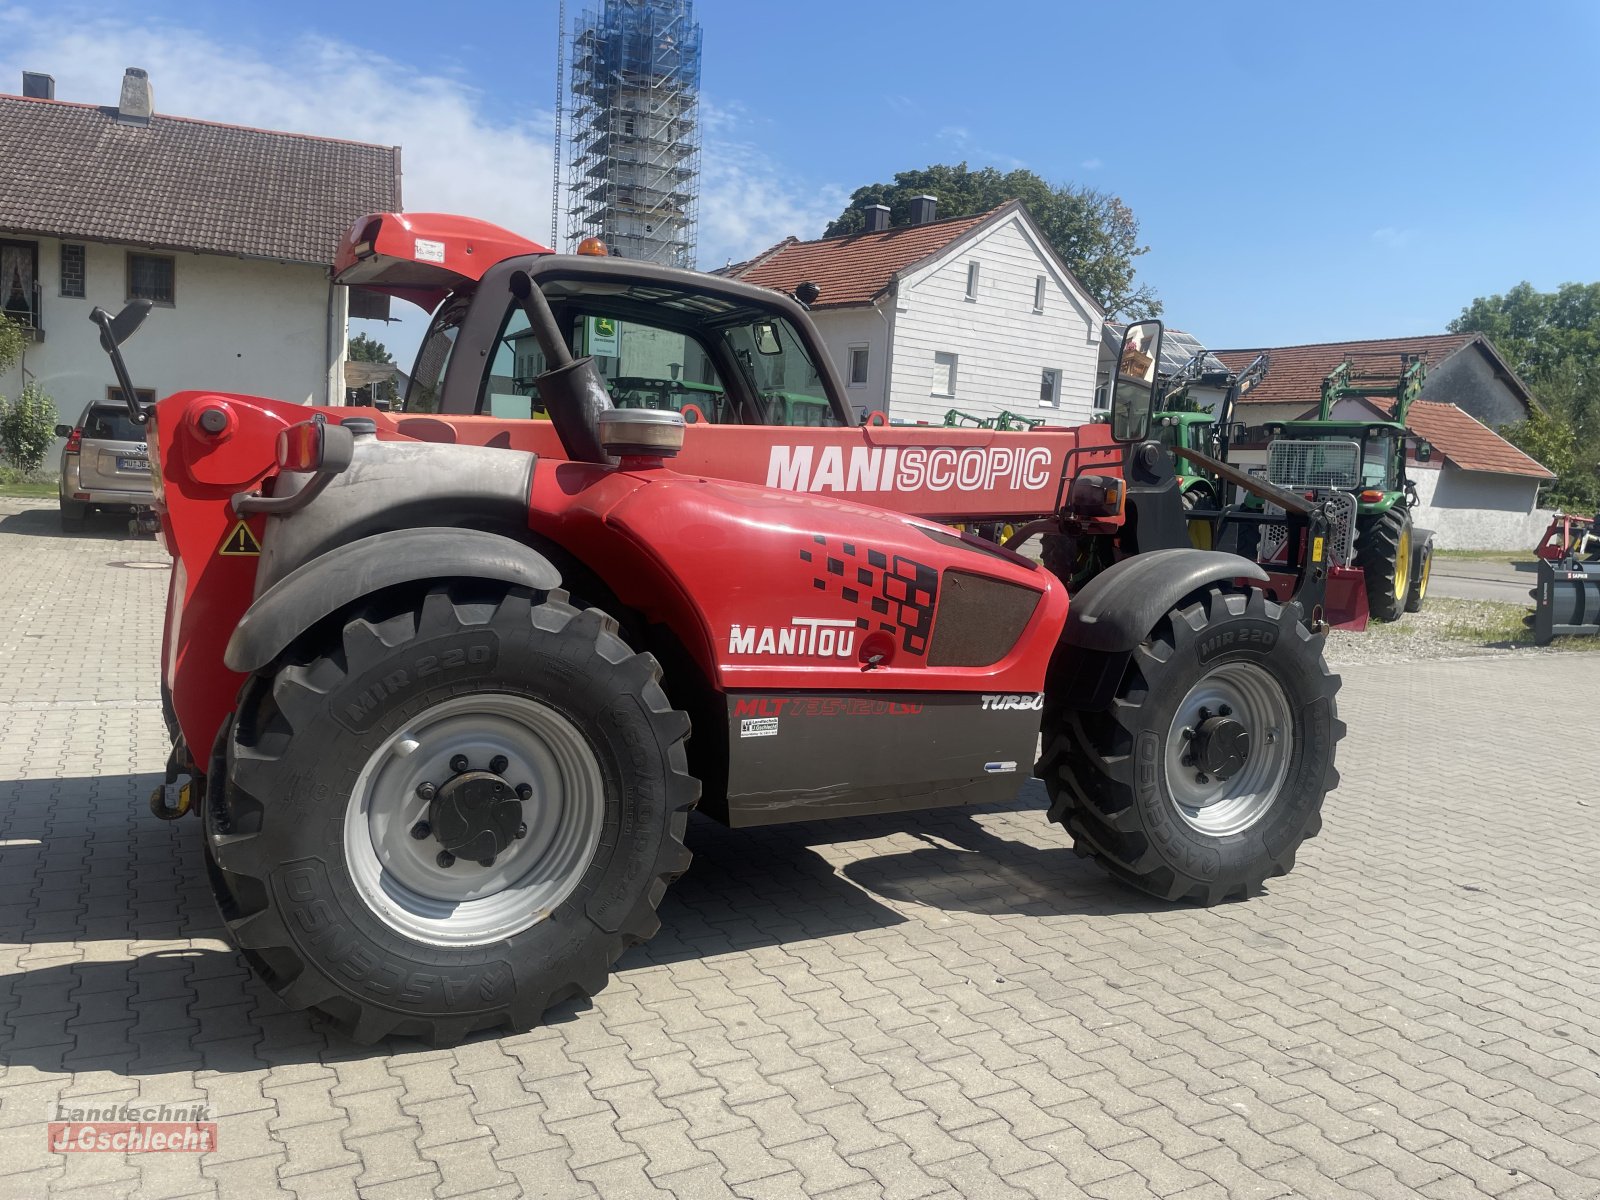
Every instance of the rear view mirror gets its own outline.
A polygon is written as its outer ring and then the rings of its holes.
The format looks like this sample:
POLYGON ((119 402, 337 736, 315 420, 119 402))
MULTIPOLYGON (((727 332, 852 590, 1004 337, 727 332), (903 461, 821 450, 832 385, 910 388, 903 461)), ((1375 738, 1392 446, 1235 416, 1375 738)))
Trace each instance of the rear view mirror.
POLYGON ((1123 443, 1143 441, 1148 435, 1156 394, 1160 350, 1163 328, 1161 321, 1149 320, 1128 325, 1117 355, 1112 383, 1111 418, 1113 439, 1123 443))
POLYGON ((757 350, 762 354, 768 356, 780 354, 782 349, 776 327, 770 322, 763 321, 754 325, 753 329, 757 350))
POLYGON ((1433 450, 1432 444, 1425 440, 1420 440, 1417 445, 1417 457, 1419 461, 1424 462, 1431 461, 1433 450))
POLYGON ((104 350, 108 353, 115 347, 127 341, 140 326, 148 315, 153 303, 147 299, 136 299, 131 301, 114 317, 110 319, 109 326, 102 326, 101 343, 104 350))
POLYGON ((73 426, 66 424, 57 424, 54 429, 54 433, 56 437, 65 438, 70 436, 73 431, 73 426))

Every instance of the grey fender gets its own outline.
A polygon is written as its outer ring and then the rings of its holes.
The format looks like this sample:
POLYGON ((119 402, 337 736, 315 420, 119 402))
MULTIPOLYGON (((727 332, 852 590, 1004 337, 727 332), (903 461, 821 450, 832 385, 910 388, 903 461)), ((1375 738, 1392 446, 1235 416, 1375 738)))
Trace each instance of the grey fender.
POLYGON ((376 534, 337 547, 299 566, 262 593, 239 621, 225 650, 224 663, 232 672, 251 673, 263 669, 311 626, 350 604, 388 587, 434 579, 469 578, 498 581, 544 592, 560 586, 561 574, 542 554, 507 537, 472 529, 428 527, 376 534))
POLYGON ((1133 555, 1100 573, 1074 596, 1063 633, 1051 666, 1047 688, 1050 700, 1076 710, 1102 710, 1110 704, 1132 651, 1146 638, 1159 620, 1187 596, 1213 583, 1243 579, 1267 582, 1270 576, 1257 563, 1230 553, 1189 548, 1171 548, 1133 555))

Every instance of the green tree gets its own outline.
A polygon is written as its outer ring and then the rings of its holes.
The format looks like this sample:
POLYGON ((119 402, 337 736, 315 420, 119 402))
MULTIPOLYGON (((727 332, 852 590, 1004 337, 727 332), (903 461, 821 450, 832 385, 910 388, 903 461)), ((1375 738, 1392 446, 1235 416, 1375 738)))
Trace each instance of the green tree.
POLYGON ((364 333, 358 333, 355 337, 351 338, 348 345, 348 357, 354 361, 382 363, 393 363, 392 355, 382 343, 370 338, 364 333))
POLYGON ((7 371, 22 355, 27 343, 24 329, 21 324, 6 316, 0 314, 0 373, 7 371))
POLYGON ((1149 250, 1139 244, 1139 224, 1131 209, 1116 196, 1074 184, 1053 185, 1032 171, 1020 169, 1002 173, 991 166, 974 171, 964 162, 954 165, 940 164, 896 174, 892 183, 874 183, 856 189, 845 211, 826 228, 825 237, 856 233, 865 229, 864 205, 888 204, 892 226, 908 222, 911 198, 926 194, 937 196, 939 218, 977 215, 1012 200, 1022 200, 1049 243, 1110 315, 1137 319, 1160 314, 1162 305, 1148 285, 1136 285, 1134 260, 1149 250))
POLYGON ((1583 513, 1600 506, 1600 284, 1563 284, 1555 292, 1540 292, 1524 281, 1502 295, 1476 298, 1450 325, 1452 332, 1484 332, 1529 385, 1540 407, 1528 420, 1502 429, 1502 434, 1558 475, 1544 502, 1583 513))
POLYGON ((0 451, 13 466, 24 472, 32 472, 41 466, 54 437, 56 411, 52 399, 35 384, 25 384, 17 400, 7 402, 0 397, 0 451))

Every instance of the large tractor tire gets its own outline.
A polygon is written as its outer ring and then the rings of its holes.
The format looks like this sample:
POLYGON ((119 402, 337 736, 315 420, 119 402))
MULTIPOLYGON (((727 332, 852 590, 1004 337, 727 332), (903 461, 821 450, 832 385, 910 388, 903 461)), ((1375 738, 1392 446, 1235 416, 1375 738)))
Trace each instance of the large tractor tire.
POLYGON ((1414 548, 1410 585, 1404 608, 1406 613, 1418 613, 1423 607, 1426 599, 1431 572, 1431 562, 1433 555, 1433 543, 1431 537, 1422 544, 1414 548))
POLYGON ((1243 895, 1292 869, 1298 847, 1320 830, 1323 797, 1337 784, 1333 750, 1344 729, 1335 712, 1339 678, 1328 671, 1322 657, 1322 638, 1307 631, 1292 606, 1279 606, 1257 590, 1238 592, 1212 587, 1172 609, 1133 653, 1109 708, 1074 712, 1048 696, 1043 723, 1044 753, 1037 767, 1051 800, 1050 817, 1070 831, 1078 854, 1093 857, 1118 878, 1165 900, 1190 900, 1209 905, 1243 895))
POLYGON ((1355 564, 1364 572, 1370 615, 1376 620, 1391 622, 1401 619, 1409 596, 1412 571, 1412 522, 1408 510, 1396 507, 1359 523, 1355 550, 1355 564))
POLYGON ((700 787, 685 768, 689 717, 669 707, 654 658, 626 647, 611 616, 566 604, 566 595, 464 583, 436 586, 423 598, 371 604, 316 647, 248 681, 225 745, 225 780, 204 812, 208 868, 227 927, 249 962, 288 1006, 318 1010, 361 1043, 400 1033, 447 1045, 479 1029, 531 1027, 553 1004, 603 988, 616 957, 657 930, 656 908, 669 884, 690 864, 683 833, 700 787))

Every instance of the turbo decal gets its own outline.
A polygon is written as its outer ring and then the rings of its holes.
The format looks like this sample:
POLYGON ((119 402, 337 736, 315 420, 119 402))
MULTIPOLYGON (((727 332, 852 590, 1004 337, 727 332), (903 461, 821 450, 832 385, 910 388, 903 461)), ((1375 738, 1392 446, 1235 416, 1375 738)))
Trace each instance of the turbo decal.
POLYGON ((1054 482, 1051 450, 1038 446, 849 447, 796 445, 775 445, 770 448, 766 486, 786 491, 854 493, 865 492, 990 492, 998 489, 1041 490, 1054 482))
POLYGON ((792 617, 788 626, 778 627, 734 624, 731 628, 728 643, 728 654, 757 655, 779 655, 793 657, 849 658, 853 654, 857 627, 856 620, 807 617, 792 617))
POLYGON ((1009 711, 1024 710, 1041 711, 1043 706, 1043 694, 986 694, 982 696, 981 709, 988 711, 1009 711))

